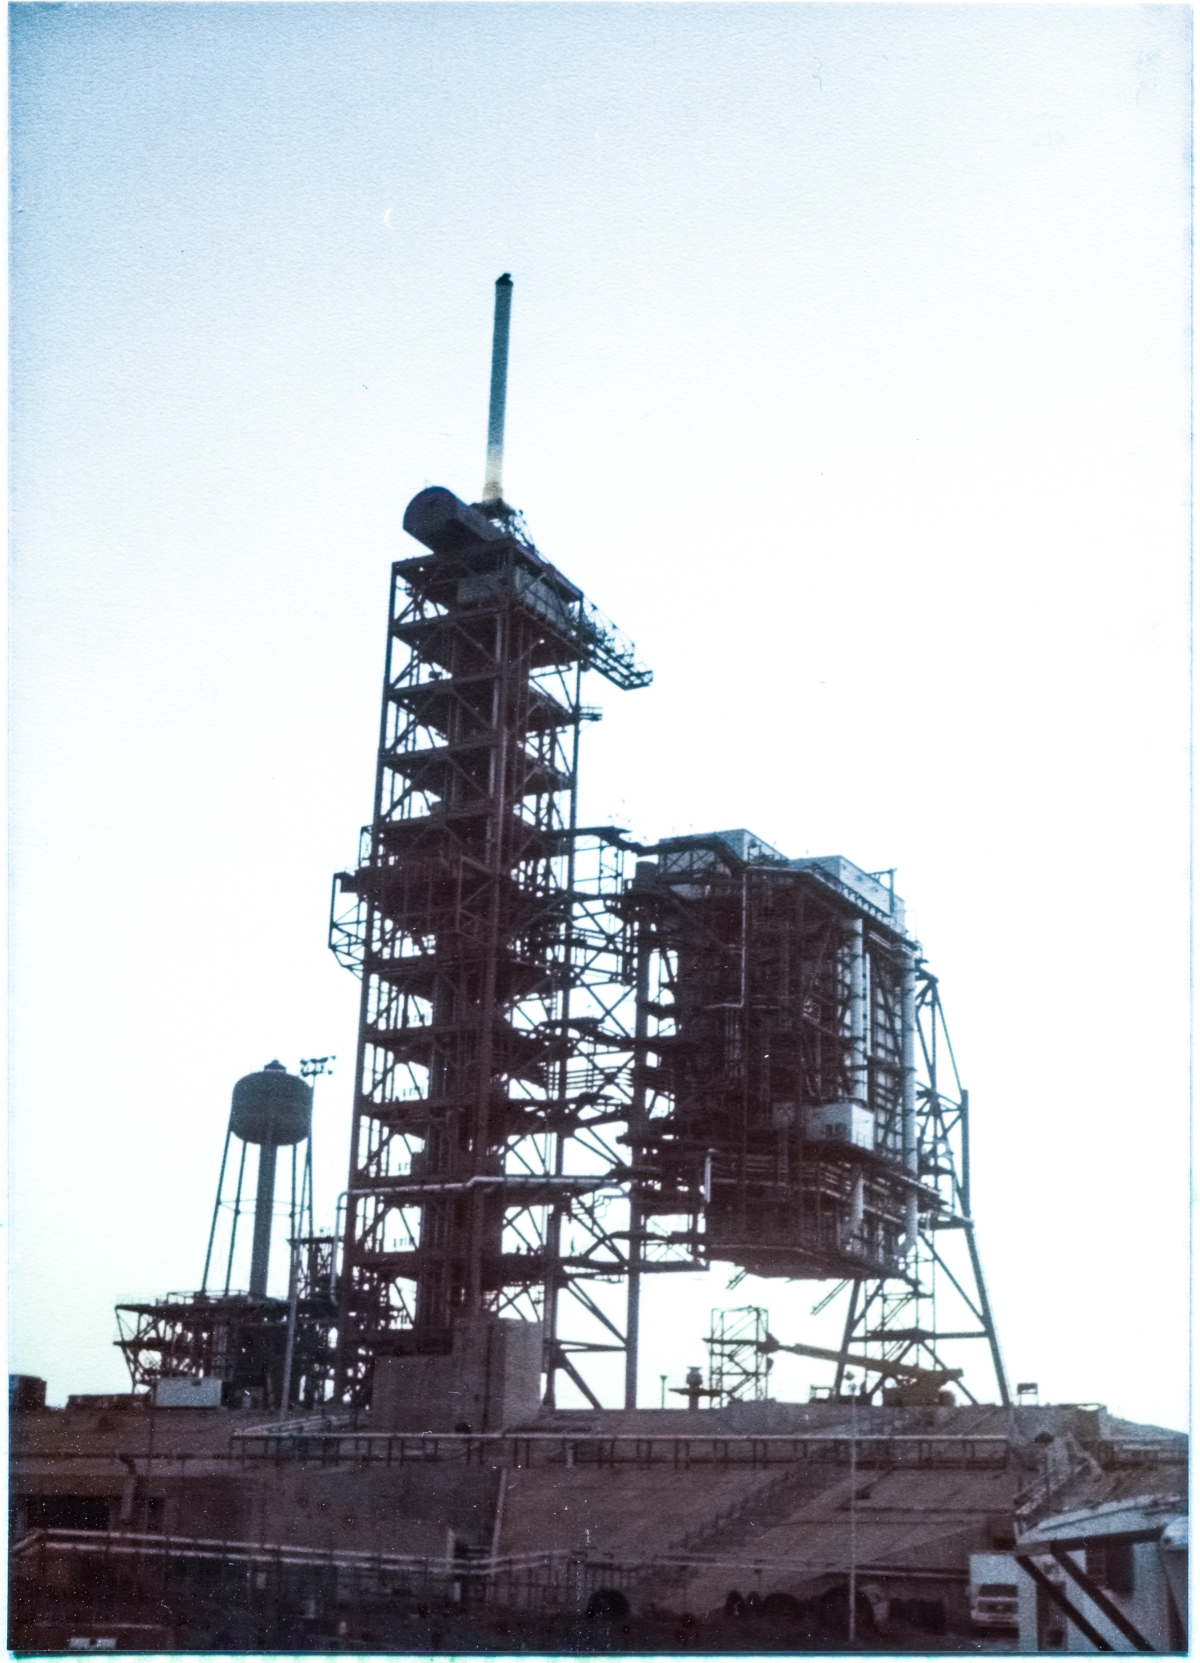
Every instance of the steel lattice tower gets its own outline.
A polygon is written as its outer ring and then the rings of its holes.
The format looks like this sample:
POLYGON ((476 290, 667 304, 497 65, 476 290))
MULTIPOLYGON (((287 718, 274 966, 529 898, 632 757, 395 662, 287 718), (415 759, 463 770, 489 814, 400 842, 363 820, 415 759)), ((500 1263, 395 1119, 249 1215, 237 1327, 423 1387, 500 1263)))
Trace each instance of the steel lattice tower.
POLYGON ((599 1189, 606 1174, 564 1171, 562 1140, 606 1104, 594 1087, 601 1036, 571 1020, 571 992, 614 971, 596 963, 619 949, 619 922, 597 943, 581 917, 575 806, 580 723, 596 714, 580 705, 580 673, 591 667, 624 689, 650 682, 628 642, 536 548, 498 492, 510 282, 498 282, 486 499, 470 507, 440 488, 424 490, 408 505, 403 526, 427 551, 393 565, 374 808, 356 872, 339 874, 340 893, 355 898, 351 912, 334 917, 330 945, 363 975, 352 1140, 340 1283, 339 1390, 360 1400, 368 1394, 372 1360, 381 1353, 445 1349, 456 1318, 509 1308, 521 1293, 550 1315, 563 1276, 557 1234, 571 1199, 599 1189))

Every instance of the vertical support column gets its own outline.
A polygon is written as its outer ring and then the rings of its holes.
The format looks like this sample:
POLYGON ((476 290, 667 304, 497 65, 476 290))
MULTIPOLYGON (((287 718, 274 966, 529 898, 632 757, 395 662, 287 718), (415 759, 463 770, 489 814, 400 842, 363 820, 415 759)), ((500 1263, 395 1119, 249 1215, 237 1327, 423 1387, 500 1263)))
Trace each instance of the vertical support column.
MULTIPOLYGON (((514 730, 519 702, 518 686, 528 675, 521 649, 524 634, 508 611, 501 611, 494 622, 495 655, 500 668, 493 685, 493 699, 486 863, 488 888, 487 929, 482 993, 477 1013, 473 1118, 471 1153, 472 1176, 485 1171, 491 1143, 491 1113, 494 1082, 493 1054, 496 1027, 502 1013, 498 1005, 498 963, 504 937, 502 922, 502 890, 512 868, 508 822, 512 804, 512 753, 518 743, 514 730)), ((485 1195, 478 1186, 470 1197, 468 1218, 465 1309, 474 1315, 486 1309, 483 1270, 485 1246, 485 1195)))
POLYGON ((637 1408, 637 1377, 640 1319, 640 1242, 636 1239, 641 1227, 641 1215, 635 1203, 630 1204, 630 1240, 627 1296, 624 1407, 631 1410, 637 1408))
POLYGON ((288 1310, 284 1361, 279 1408, 281 1417, 286 1418, 291 1402, 298 1311, 299 1281, 298 1245, 294 1234, 289 1243, 289 1265, 288 1310))
POLYGON ((970 1192, 971 1183, 970 1164, 969 1096, 968 1089, 962 1088, 960 1098, 960 1130, 961 1168, 959 1180, 959 1193, 962 1212, 969 1218, 972 1218, 970 1192))
MULTIPOLYGON (((371 1202, 368 1197, 356 1195, 361 1178, 364 1139, 370 1124, 370 1087, 367 1082, 373 978, 369 962, 378 942, 379 914, 373 897, 367 896, 361 939, 362 958, 357 1037, 354 1070, 352 1120, 339 1279, 337 1283, 337 1345, 334 1374, 334 1399, 339 1402, 361 1390, 360 1372, 363 1366, 359 1328, 361 1320, 360 1247, 371 1202)), ((382 862, 381 831, 384 818, 385 770, 383 760, 389 742, 389 722, 394 708, 390 699, 398 639, 394 628, 401 609, 402 586, 397 566, 393 565, 390 578, 369 852, 365 857, 360 844, 359 864, 374 867, 382 862)))
MULTIPOLYGON (((916 968, 913 956, 909 953, 905 960, 903 987, 903 1048, 902 1052, 903 1074, 902 1129, 904 1167, 914 1179, 918 1176, 919 1164, 916 1107, 916 968)), ((915 1252, 918 1236, 918 1210, 916 1192, 910 1192, 906 1204, 906 1220, 903 1250, 907 1256, 915 1252)))
MULTIPOLYGON (((645 1074, 649 1025, 650 966, 651 953, 648 930, 643 918, 639 917, 637 928, 636 959, 636 1000, 631 1105, 629 1129, 631 1157, 636 1167, 641 1158, 641 1138, 644 1131, 646 1106, 645 1074)), ((638 1180, 635 1174, 630 1190, 624 1407, 628 1410, 637 1408, 638 1353, 640 1333, 640 1289, 642 1250, 641 1235, 645 1219, 636 1199, 638 1180)), ((635 885, 653 880, 656 863, 638 861, 635 871, 635 885)))
POLYGON ((1007 1408, 1011 1402, 1001 1351, 976 1243, 973 1224, 968 1221, 964 1232, 974 1275, 980 1310, 992 1360, 1001 1404, 1007 1408))
MULTIPOLYGON (((856 1108, 867 1109, 869 1104, 869 1087, 867 1057, 867 966, 864 943, 864 930, 862 917, 851 919, 850 962, 850 1097, 856 1108)), ((865 1180, 861 1168, 852 1172, 851 1183, 847 1246, 852 1250, 861 1250, 863 1225, 865 1180)))
MULTIPOLYGON (((562 1034, 569 1033, 575 970, 575 905, 577 866, 578 784, 582 713, 582 664, 576 664, 574 689, 567 855, 566 890, 572 901, 566 919, 563 954, 566 973, 561 1006, 562 1034)), ((556 1374, 562 1360, 558 1336, 559 1293, 562 1281, 561 1238, 564 1213, 561 1207, 553 1205, 548 1214, 546 1230, 546 1273, 543 1288, 543 1351, 546 1385, 542 1401, 547 1408, 556 1408, 556 1374)), ((565 1125, 570 1092, 570 1053, 562 1055, 558 1071, 559 1112, 565 1125)), ((564 1170, 565 1138, 561 1130, 554 1135, 554 1175, 561 1176, 564 1170)))
MULTIPOLYGON (((546 1385, 542 1400, 544 1406, 552 1409, 556 1407, 556 1373, 559 1366, 559 1354, 557 1332, 562 1215, 561 1209, 557 1206, 550 1208, 546 1233, 546 1275, 543 1294, 543 1338, 546 1385)), ((561 1135, 557 1139, 558 1149, 555 1172, 562 1172, 562 1139, 561 1135)))
POLYGON ((247 1144, 242 1140, 235 1194, 224 1288, 224 1296, 228 1296, 230 1292, 238 1228, 242 1209, 242 1194, 247 1144))
POLYGON ((206 1292, 222 1197, 223 1185, 232 1130, 232 1125, 227 1130, 220 1167, 217 1190, 200 1291, 206 1292))

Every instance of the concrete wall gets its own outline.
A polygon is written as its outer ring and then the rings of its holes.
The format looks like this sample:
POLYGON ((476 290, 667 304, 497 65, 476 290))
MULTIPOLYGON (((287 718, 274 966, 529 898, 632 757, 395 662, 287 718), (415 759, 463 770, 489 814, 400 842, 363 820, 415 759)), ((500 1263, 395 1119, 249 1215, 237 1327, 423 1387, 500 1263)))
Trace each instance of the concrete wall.
POLYGON ((540 1401, 542 1325, 483 1317, 462 1319, 456 1324, 450 1354, 389 1357, 376 1360, 371 1415, 374 1430, 407 1432, 469 1430, 473 1432, 497 1430, 536 1418, 540 1401))

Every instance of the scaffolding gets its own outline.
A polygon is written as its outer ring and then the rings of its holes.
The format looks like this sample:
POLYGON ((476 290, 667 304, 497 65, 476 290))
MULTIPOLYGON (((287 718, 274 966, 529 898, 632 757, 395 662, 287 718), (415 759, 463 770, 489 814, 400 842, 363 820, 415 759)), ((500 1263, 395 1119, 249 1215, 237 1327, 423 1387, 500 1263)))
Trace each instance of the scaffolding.
POLYGON ((222 1402, 236 1407, 246 1401, 283 1412, 285 1388, 290 1406, 315 1407, 326 1401, 332 1385, 334 1353, 331 1337, 337 1314, 332 1295, 335 1240, 329 1235, 297 1238, 298 1280, 293 1318, 291 1300, 235 1292, 212 1294, 203 1291, 172 1294, 156 1301, 117 1305, 118 1345, 126 1360, 134 1390, 155 1389, 162 1380, 182 1377, 220 1380, 222 1402), (289 1325, 293 1336, 293 1362, 289 1380, 287 1363, 289 1325))
POLYGON ((767 1351, 769 1337, 768 1314, 765 1308, 749 1306, 735 1309, 716 1308, 711 1312, 710 1331, 705 1341, 709 1356, 709 1386, 712 1399, 718 1404, 739 1401, 762 1401, 766 1399, 773 1360, 767 1351))

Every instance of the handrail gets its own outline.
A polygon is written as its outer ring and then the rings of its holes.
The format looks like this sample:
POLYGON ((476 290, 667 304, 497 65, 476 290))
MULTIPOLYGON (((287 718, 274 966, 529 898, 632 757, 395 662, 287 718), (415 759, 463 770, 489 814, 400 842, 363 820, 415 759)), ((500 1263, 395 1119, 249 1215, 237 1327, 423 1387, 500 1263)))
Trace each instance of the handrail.
POLYGON ((351 1429, 352 1413, 347 1411, 335 1416, 328 1414, 259 1425, 242 1433, 234 1433, 233 1437, 267 1435, 307 1435, 339 1432, 351 1429))
MULTIPOLYGON (((886 1445, 1009 1446, 1010 1440, 1006 1434, 934 1433, 852 1433, 848 1431, 809 1433, 744 1434, 683 1432, 613 1433, 593 1431, 540 1432, 517 1430, 475 1433, 430 1431, 406 1432, 364 1429, 352 1433, 338 1434, 363 1440, 397 1439, 453 1446, 476 1446, 482 1443, 517 1443, 540 1446, 570 1444, 642 1446, 653 1444, 688 1445, 708 1444, 737 1447, 761 1446, 774 1447, 854 1442, 857 1446, 886 1445)), ((231 1432, 232 1440, 251 1439, 268 1429, 257 1428, 231 1432)))
POLYGON ((493 1461, 522 1465, 670 1465, 678 1469, 698 1465, 773 1465, 816 1458, 848 1460, 852 1444, 860 1460, 869 1463, 879 1458, 905 1466, 1008 1465, 1011 1441, 1004 1434, 852 1434, 848 1432, 791 1434, 596 1434, 524 1432, 470 1433, 359 1431, 277 1435, 251 1429, 230 1433, 231 1452, 239 1459, 316 1459, 325 1464, 346 1462, 400 1464, 412 1461, 478 1464, 493 1461))
MULTIPOLYGON (((540 1570, 549 1574, 571 1568, 640 1579, 657 1571, 685 1572, 718 1569, 796 1572, 798 1568, 808 1573, 844 1569, 843 1558, 777 1559, 755 1556, 728 1557, 715 1555, 662 1554, 631 1561, 600 1553, 561 1549, 470 1559, 378 1553, 365 1550, 312 1548, 301 1545, 168 1536, 158 1533, 108 1532, 48 1528, 32 1531, 11 1549, 12 1557, 24 1556, 39 1545, 65 1552, 117 1554, 125 1557, 146 1553, 168 1557, 238 1560, 247 1563, 418 1573, 440 1579, 495 1579, 506 1574, 540 1570)), ((911 1568, 879 1562, 862 1563, 861 1570, 878 1574, 915 1574, 911 1568)), ((925 1573, 938 1579, 964 1580, 967 1572, 954 1568, 927 1567, 925 1573)))
POLYGON ((484 1571, 515 1570, 583 1562, 584 1557, 569 1550, 543 1550, 524 1554, 466 1559, 382 1553, 369 1550, 321 1548, 297 1544, 258 1542, 235 1539, 183 1537, 154 1532, 95 1531, 48 1527, 33 1530, 11 1547, 11 1557, 24 1556, 41 1544, 66 1551, 117 1553, 128 1556, 143 1552, 180 1557, 233 1559, 295 1565, 314 1565, 394 1571, 415 1570, 459 1577, 484 1571))

